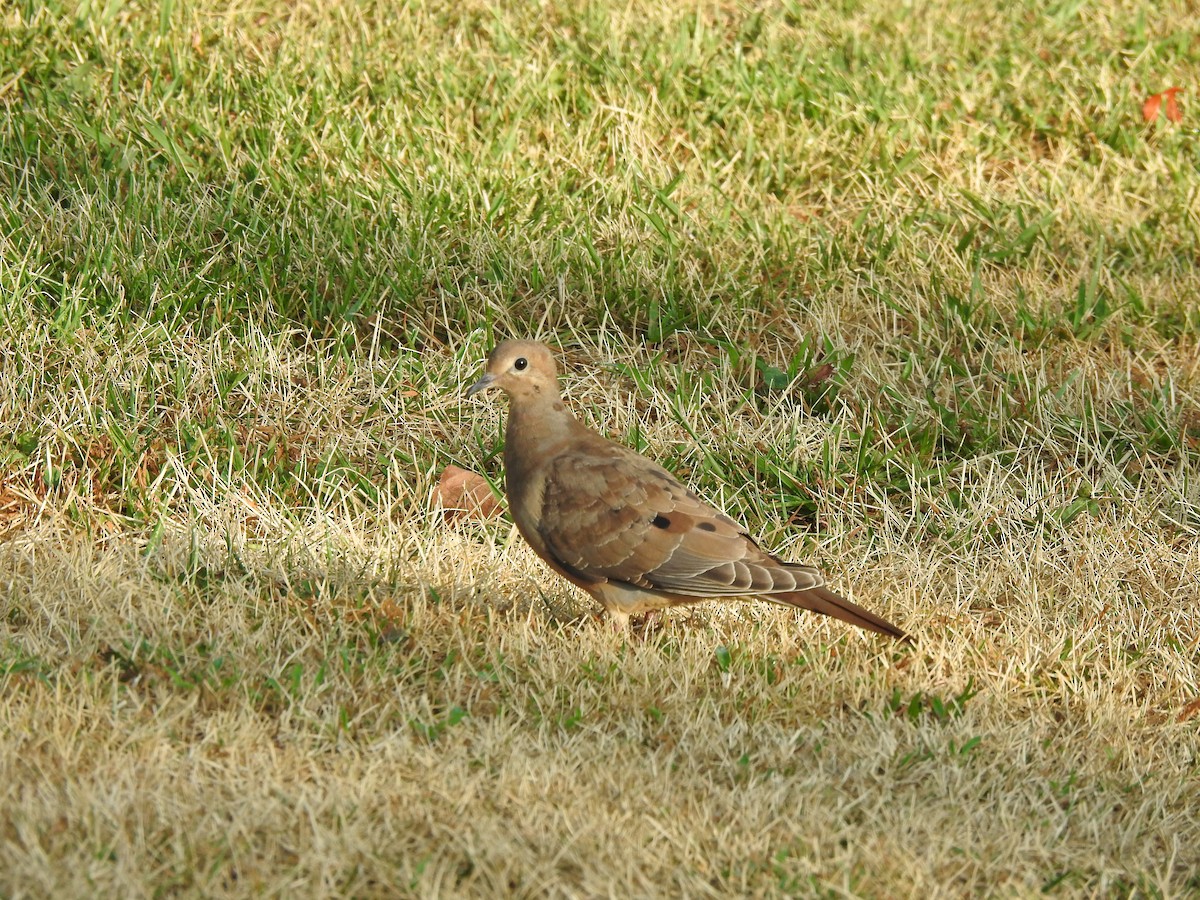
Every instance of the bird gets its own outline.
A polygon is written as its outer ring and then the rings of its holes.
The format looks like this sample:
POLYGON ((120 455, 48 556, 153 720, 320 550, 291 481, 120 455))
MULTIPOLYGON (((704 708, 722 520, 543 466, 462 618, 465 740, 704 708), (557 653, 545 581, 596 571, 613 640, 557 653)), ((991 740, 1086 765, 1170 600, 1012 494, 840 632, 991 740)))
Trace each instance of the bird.
POLYGON ((483 376, 466 390, 467 398, 498 388, 510 400, 504 443, 505 488, 511 516, 524 540, 553 571, 589 594, 606 610, 618 632, 628 629, 631 616, 702 601, 757 596, 772 602, 813 611, 908 643, 911 638, 894 624, 831 591, 818 568, 782 560, 762 549, 743 526, 704 500, 655 461, 590 429, 575 417, 561 399, 554 356, 545 344, 524 340, 504 340, 489 353, 483 376))

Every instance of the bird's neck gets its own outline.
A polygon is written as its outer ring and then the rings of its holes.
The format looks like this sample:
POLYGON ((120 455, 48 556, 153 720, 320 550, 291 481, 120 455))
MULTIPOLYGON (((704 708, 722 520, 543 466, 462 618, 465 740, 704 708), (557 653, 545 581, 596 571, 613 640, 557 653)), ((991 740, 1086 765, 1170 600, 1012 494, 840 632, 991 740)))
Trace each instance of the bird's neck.
POLYGON ((533 465, 541 462, 547 454, 553 455, 558 449, 567 444, 582 427, 556 393, 530 394, 514 399, 510 406, 505 436, 506 452, 506 467, 524 464, 533 465))

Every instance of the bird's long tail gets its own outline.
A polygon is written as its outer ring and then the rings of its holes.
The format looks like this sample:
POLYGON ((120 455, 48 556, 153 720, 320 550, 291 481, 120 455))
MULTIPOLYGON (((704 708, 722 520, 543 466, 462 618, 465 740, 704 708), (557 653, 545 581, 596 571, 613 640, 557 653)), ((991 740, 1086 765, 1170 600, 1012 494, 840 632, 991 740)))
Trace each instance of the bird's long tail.
POLYGON ((822 586, 803 591, 769 595, 767 599, 812 611, 836 618, 864 629, 887 635, 903 642, 912 643, 911 639, 905 632, 886 620, 856 605, 822 586))

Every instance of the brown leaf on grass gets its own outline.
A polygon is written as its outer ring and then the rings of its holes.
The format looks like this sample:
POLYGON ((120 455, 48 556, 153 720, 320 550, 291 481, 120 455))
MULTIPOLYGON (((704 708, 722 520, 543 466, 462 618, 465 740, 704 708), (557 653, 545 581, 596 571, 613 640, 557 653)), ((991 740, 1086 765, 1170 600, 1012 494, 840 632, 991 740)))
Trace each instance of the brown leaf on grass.
POLYGON ((1142 111, 1144 122, 1149 123, 1155 121, 1162 111, 1168 120, 1174 123, 1179 123, 1182 119, 1182 114, 1175 95, 1183 89, 1178 86, 1173 86, 1159 93, 1154 94, 1147 98, 1143 104, 1142 111))
POLYGON ((0 474, 0 541, 11 531, 15 529, 18 521, 23 518, 26 511, 33 505, 27 495, 23 492, 18 492, 16 485, 17 479, 15 473, 4 472, 0 474))
POLYGON ((1200 697, 1197 697, 1185 705, 1177 719, 1178 722, 1184 722, 1200 713, 1200 697))
POLYGON ((496 517, 502 509, 486 479, 473 472, 451 465, 444 469, 432 494, 431 507, 442 509, 447 519, 470 518, 485 520, 496 517))
POLYGON ((833 364, 826 363, 813 369, 806 374, 803 382, 807 385, 818 385, 830 379, 835 371, 833 364))

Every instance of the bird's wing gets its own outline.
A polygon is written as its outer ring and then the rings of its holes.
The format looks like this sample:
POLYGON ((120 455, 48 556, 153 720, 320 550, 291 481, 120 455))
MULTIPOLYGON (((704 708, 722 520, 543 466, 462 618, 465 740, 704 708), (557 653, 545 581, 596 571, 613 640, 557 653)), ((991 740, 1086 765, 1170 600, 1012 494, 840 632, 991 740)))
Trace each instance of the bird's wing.
POLYGON ((761 550, 735 521, 706 503, 663 468, 635 452, 600 438, 564 451, 546 463, 543 500, 535 527, 554 561, 583 580, 606 579, 681 597, 712 597, 804 591, 823 585, 825 580, 814 568, 782 563, 761 550))

